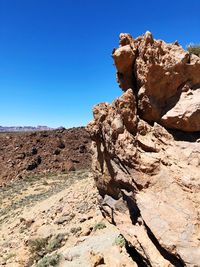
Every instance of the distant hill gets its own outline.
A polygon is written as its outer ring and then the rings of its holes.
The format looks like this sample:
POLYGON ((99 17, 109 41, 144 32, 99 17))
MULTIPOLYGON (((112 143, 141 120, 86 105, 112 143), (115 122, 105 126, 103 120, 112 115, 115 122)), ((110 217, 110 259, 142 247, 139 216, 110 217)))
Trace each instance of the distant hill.
POLYGON ((0 137, 0 185, 8 182, 17 178, 23 178, 29 176, 45 174, 49 173, 58 174, 69 171, 85 169, 89 169, 91 164, 91 156, 90 152, 91 142, 89 135, 84 127, 67 129, 61 128, 59 129, 46 131, 16 132, 1 132, 0 137))
POLYGON ((7 126, 9 127, 0 126, 0 132, 23 132, 38 131, 43 131, 52 130, 54 129, 47 126, 39 126, 35 127, 31 126, 7 126))

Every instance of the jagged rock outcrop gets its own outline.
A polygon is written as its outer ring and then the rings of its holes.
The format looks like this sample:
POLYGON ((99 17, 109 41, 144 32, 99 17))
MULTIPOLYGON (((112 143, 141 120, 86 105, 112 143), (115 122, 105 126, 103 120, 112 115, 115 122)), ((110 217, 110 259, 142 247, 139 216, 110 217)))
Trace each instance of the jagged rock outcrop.
POLYGON ((113 56, 117 70, 117 76, 119 84, 125 92, 111 104, 101 103, 94 108, 94 119, 87 127, 92 139, 93 161, 93 170, 96 182, 100 195, 100 201, 103 214, 113 223, 117 226, 129 245, 127 249, 138 266, 166 267, 171 266, 183 266, 196 267, 200 266, 200 144, 200 91, 199 87, 200 79, 200 63, 199 58, 189 54, 180 47, 178 43, 168 44, 153 39, 150 32, 134 40, 129 34, 120 34, 120 48, 113 51, 113 56), (168 127, 175 130, 168 131, 168 127))
POLYGON ((194 55, 190 56, 188 52, 183 49, 176 41, 174 44, 168 44, 160 40, 154 40, 151 33, 147 32, 145 35, 134 40, 129 34, 120 34, 120 47, 113 50, 113 57, 117 70, 117 77, 121 88, 125 91, 131 87, 137 96, 138 106, 140 117, 150 122, 157 122, 171 129, 178 129, 191 132, 196 131, 200 131, 200 96, 199 92, 200 84, 200 59, 194 55), (186 97, 193 95, 195 97, 186 97), (180 108, 185 105, 184 109, 180 108))

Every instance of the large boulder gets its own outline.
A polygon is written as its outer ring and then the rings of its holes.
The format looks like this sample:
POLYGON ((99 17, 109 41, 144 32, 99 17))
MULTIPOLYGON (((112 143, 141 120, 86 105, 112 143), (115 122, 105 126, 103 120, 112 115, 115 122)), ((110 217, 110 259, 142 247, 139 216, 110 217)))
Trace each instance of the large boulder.
POLYGON ((133 260, 140 266, 164 267, 173 266, 183 266, 196 267, 200 266, 200 151, 200 126, 199 122, 200 92, 198 85, 200 77, 199 72, 199 61, 196 57, 192 57, 177 44, 166 44, 162 41, 155 41, 150 33, 146 33, 145 35, 134 40, 129 34, 120 34, 120 48, 114 51, 113 55, 117 69, 123 72, 117 77, 125 92, 111 104, 101 103, 94 108, 94 119, 87 127, 93 141, 92 146, 93 154, 92 165, 97 187, 100 195, 99 199, 103 214, 112 223, 116 225, 126 240, 128 245, 127 249, 133 260), (176 129, 168 132, 167 128, 176 129), (127 59, 127 69, 125 63, 127 59), (196 133, 187 133, 193 131, 196 133), (169 76, 166 72, 170 72, 169 76))

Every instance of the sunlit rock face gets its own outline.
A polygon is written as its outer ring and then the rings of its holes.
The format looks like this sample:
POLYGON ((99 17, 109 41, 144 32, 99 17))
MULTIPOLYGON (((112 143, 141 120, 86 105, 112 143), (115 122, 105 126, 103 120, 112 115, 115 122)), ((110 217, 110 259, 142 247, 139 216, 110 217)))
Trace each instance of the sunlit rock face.
POLYGON ((142 118, 150 122, 158 122, 168 128, 181 130, 191 132, 200 130, 200 59, 194 55, 190 56, 188 52, 183 49, 177 42, 173 44, 168 44, 160 40, 154 40, 151 33, 148 32, 142 36, 134 39, 128 34, 120 34, 120 47, 113 50, 113 57, 117 71, 117 77, 120 87, 125 91, 130 88, 133 89, 138 101, 138 112, 142 118))
POLYGON ((93 108, 94 119, 87 127, 92 139, 93 161, 92 165, 97 187, 100 195, 100 202, 103 214, 118 227, 121 233, 128 242, 133 260, 140 266, 162 267, 167 266, 200 266, 200 129, 200 58, 189 54, 178 43, 168 44, 163 41, 154 39, 151 33, 147 33, 135 39, 130 34, 120 34, 120 47, 113 50, 113 57, 117 71, 117 80, 124 93, 110 104, 102 103, 93 108))

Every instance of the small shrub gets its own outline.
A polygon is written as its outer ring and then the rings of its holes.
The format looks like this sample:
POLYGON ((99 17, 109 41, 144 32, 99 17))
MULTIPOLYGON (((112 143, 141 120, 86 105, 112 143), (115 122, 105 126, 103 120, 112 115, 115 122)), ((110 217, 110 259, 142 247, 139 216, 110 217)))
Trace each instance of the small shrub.
MULTIPOLYGON (((54 251, 59 248, 63 245, 62 242, 65 238, 65 234, 58 234, 50 238, 39 238, 32 240, 29 241, 29 249, 32 255, 31 256, 29 261, 29 265, 31 265, 34 261, 38 262, 42 259, 41 258, 45 257, 45 255, 54 251)), ((43 266, 42 264, 41 266, 43 266)), ((45 264, 44 266, 46 266, 45 264)))
POLYGON ((61 247, 63 245, 61 244, 64 239, 65 239, 65 235, 63 234, 59 234, 57 235, 51 239, 49 241, 47 246, 46 247, 47 251, 50 252, 51 252, 61 247))
POLYGON ((106 227, 105 223, 101 222, 97 223, 94 227, 94 231, 99 230, 106 228, 106 227))
POLYGON ((42 267, 57 266, 60 260, 61 256, 60 254, 55 253, 51 255, 47 255, 42 258, 36 265, 36 267, 42 267))
POLYGON ((73 234, 76 234, 82 230, 82 228, 80 227, 75 227, 71 228, 70 232, 73 234))
POLYGON ((30 239, 29 244, 30 252, 33 254, 35 254, 40 253, 40 255, 42 251, 44 251, 47 244, 48 240, 47 238, 36 238, 38 239, 31 240, 30 239))
POLYGON ((29 250, 31 254, 29 261, 26 267, 31 266, 32 266, 33 263, 39 261, 46 253, 46 249, 45 249, 47 242, 48 239, 46 238, 36 238, 38 239, 30 240, 29 241, 29 250))
POLYGON ((6 256, 4 259, 6 261, 7 261, 12 258, 16 256, 16 253, 10 253, 7 255, 6 256))
POLYGON ((50 184, 45 180, 42 182, 42 185, 46 186, 50 184))
POLYGON ((119 236, 115 238, 114 245, 121 246, 119 247, 124 247, 126 243, 125 238, 121 235, 119 235, 119 236))
POLYGON ((194 54, 198 56, 200 56, 200 43, 199 45, 195 45, 189 44, 191 45, 188 45, 187 49, 190 54, 194 54))

